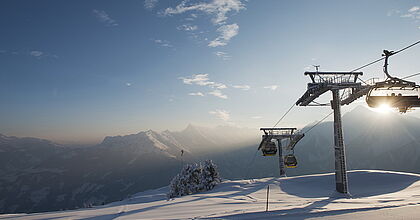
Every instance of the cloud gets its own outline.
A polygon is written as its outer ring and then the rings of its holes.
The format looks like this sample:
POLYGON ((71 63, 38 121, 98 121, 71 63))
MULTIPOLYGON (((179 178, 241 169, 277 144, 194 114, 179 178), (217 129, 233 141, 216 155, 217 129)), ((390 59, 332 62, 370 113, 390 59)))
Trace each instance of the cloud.
POLYGON ((232 57, 230 56, 225 52, 218 51, 213 53, 218 57, 222 58, 224 60, 228 60, 232 57))
POLYGON ((31 51, 28 53, 32 56, 37 57, 41 57, 44 53, 41 51, 33 50, 35 51, 31 51))
MULTIPOLYGON (((414 6, 409 9, 408 9, 407 13, 401 15, 400 17, 404 18, 408 18, 414 20, 416 22, 420 22, 420 7, 418 6, 414 6)), ((417 27, 420 29, 420 26, 417 27)))
POLYGON ((144 6, 145 8, 150 10, 154 8, 156 5, 158 1, 159 0, 145 0, 144 2, 144 6))
POLYGON ((177 27, 178 30, 190 31, 194 31, 198 29, 198 26, 194 25, 187 24, 183 24, 183 25, 177 27))
POLYGON ((192 78, 186 78, 182 77, 178 78, 180 79, 186 84, 195 84, 203 86, 207 85, 211 82, 209 82, 208 74, 195 74, 190 77, 192 78))
POLYGON ((250 88, 250 86, 248 85, 232 85, 233 88, 245 90, 249 90, 250 88))
POLYGON ((227 19, 228 19, 227 14, 233 11, 238 12, 246 7, 244 5, 240 0, 215 0, 208 2, 201 2, 193 4, 187 4, 187 1, 183 1, 178 5, 174 8, 166 8, 163 13, 163 15, 168 15, 181 14, 186 12, 195 11, 199 11, 214 16, 211 20, 213 24, 224 24, 227 19))
MULTIPOLYGON (((243 5, 242 0, 219 0, 201 1, 190 3, 190 1, 184 0, 179 4, 174 7, 166 8, 163 12, 159 13, 164 16, 169 16, 186 13, 190 13, 190 16, 184 19, 190 22, 195 20, 202 13, 210 15, 212 24, 216 26, 221 26, 215 30, 220 34, 214 40, 208 43, 209 47, 225 46, 229 41, 230 39, 238 34, 239 27, 236 23, 228 25, 226 23, 228 19, 230 14, 234 12, 237 13, 242 10, 246 9, 244 3, 243 5)), ((192 31, 196 30, 197 26, 185 24, 178 27, 179 30, 192 31)), ((204 39, 207 43, 209 38, 206 37, 204 39)), ((193 36, 197 39, 197 34, 193 36)))
POLYGON ((204 96, 204 94, 200 92, 195 92, 197 93, 190 93, 187 95, 194 96, 204 96))
POLYGON ((15 51, 10 54, 17 55, 28 55, 39 59, 44 58, 56 58, 57 60, 58 56, 57 55, 42 51, 38 50, 31 50, 33 51, 23 52, 17 52, 15 51))
POLYGON ((213 47, 224 46, 229 42, 231 38, 237 35, 239 30, 239 26, 235 23, 234 24, 226 25, 224 25, 218 28, 217 31, 218 33, 219 31, 219 36, 208 44, 209 47, 213 47))
POLYGON ((278 85, 272 85, 263 87, 265 89, 269 89, 274 91, 275 90, 278 88, 278 85))
POLYGON ((228 98, 227 95, 224 94, 220 91, 222 90, 214 90, 208 93, 209 94, 223 99, 227 99, 228 98))
POLYGON ((417 20, 419 20, 420 18, 420 7, 418 6, 414 6, 408 10, 406 14, 402 14, 401 17, 406 18, 411 18, 417 20))
POLYGON ((225 84, 219 83, 214 82, 209 80, 208 75, 209 74, 194 74, 190 77, 179 77, 181 78, 178 78, 182 80, 184 84, 188 84, 192 85, 193 84, 203 86, 207 86, 212 88, 223 89, 227 88, 227 86, 225 84))
POLYGON ((263 117, 261 116, 253 116, 250 118, 255 119, 261 119, 263 117))
MULTIPOLYGON (((388 11, 387 16, 392 16, 396 15, 402 18, 407 19, 413 20, 416 23, 420 22, 420 6, 416 5, 418 6, 413 6, 406 11, 396 10, 392 10, 388 11)), ((417 27, 420 29, 420 26, 417 27)))
POLYGON ((230 113, 228 111, 224 110, 217 109, 213 111, 208 112, 213 115, 214 115, 219 119, 224 120, 222 121, 226 121, 230 120, 230 113))
POLYGON ((118 23, 108 15, 105 11, 101 10, 94 9, 93 12, 96 17, 100 22, 104 23, 108 26, 118 26, 118 23))
POLYGON ((419 6, 415 6, 411 8, 407 11, 411 13, 419 12, 420 11, 420 7, 419 6))
MULTIPOLYGON (((219 98, 226 99, 229 97, 226 94, 222 93, 222 89, 226 89, 228 86, 222 83, 211 81, 210 82, 209 75, 210 74, 194 74, 189 77, 179 77, 178 79, 182 80, 183 83, 189 85, 195 85, 207 87, 212 90, 209 92, 206 93, 208 94, 219 98)), ((248 90, 251 88, 249 85, 241 84, 243 85, 229 85, 229 87, 237 89, 248 90)), ((200 92, 196 93, 189 93, 189 95, 204 96, 204 94, 200 92)))
POLYGON ((165 40, 156 39, 152 39, 153 41, 153 42, 162 47, 166 47, 173 48, 173 46, 169 41, 165 40))

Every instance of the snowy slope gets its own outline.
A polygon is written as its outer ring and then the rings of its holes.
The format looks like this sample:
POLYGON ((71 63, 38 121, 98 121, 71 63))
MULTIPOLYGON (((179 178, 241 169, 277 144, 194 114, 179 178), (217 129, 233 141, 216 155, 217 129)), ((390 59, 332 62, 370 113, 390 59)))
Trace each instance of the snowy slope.
POLYGON ((344 198, 334 192, 334 174, 322 174, 283 178, 269 178, 253 180, 226 181, 219 185, 213 191, 178 198, 167 201, 165 195, 168 190, 166 187, 139 193, 126 200, 92 208, 68 211, 21 215, 0 215, 0 219, 136 219, 188 219, 192 218, 205 219, 209 218, 226 219, 253 219, 270 218, 277 219, 281 217, 288 219, 321 218, 325 219, 350 219, 359 218, 382 219, 406 218, 411 219, 420 218, 415 214, 420 213, 420 174, 415 174, 385 171, 361 170, 349 172, 349 187, 352 194, 351 198, 344 198), (265 212, 266 186, 270 184, 270 212, 265 212))

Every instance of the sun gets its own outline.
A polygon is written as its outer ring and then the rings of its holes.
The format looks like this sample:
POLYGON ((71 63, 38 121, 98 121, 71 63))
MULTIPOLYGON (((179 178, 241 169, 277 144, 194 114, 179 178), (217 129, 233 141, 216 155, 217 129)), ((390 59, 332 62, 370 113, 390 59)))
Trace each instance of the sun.
POLYGON ((382 103, 381 105, 378 106, 380 107, 372 108, 373 111, 384 114, 388 114, 388 113, 392 112, 393 108, 390 105, 386 103, 382 103))

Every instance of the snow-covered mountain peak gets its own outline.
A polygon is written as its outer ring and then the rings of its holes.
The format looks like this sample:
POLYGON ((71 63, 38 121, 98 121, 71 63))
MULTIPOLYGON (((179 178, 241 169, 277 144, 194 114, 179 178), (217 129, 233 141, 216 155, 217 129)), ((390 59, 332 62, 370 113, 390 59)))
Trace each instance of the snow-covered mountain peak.
POLYGON ((148 131, 143 131, 136 134, 132 134, 123 136, 107 136, 104 140, 99 146, 112 147, 130 150, 134 153, 141 154, 154 153, 159 154, 163 154, 170 157, 176 157, 183 148, 169 133, 159 133, 155 131, 151 130, 146 130, 148 131))

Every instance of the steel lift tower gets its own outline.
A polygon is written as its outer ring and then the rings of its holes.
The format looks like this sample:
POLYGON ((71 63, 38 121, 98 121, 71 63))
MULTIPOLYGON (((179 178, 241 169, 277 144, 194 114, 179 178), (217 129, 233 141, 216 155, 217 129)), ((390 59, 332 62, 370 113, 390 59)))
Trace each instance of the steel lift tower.
POLYGON ((286 139, 290 140, 285 148, 285 150, 294 152, 294 148, 298 141, 304 137, 304 134, 297 132, 297 128, 261 128, 259 129, 265 133, 262 136, 262 141, 258 149, 263 151, 263 156, 274 156, 276 153, 275 146, 272 140, 277 140, 277 145, 279 161, 279 167, 280 177, 286 177, 285 165, 290 168, 293 164, 295 168, 297 163, 296 159, 293 154, 287 155, 286 159, 292 159, 292 161, 284 161, 283 154, 282 140, 286 139), (270 147, 270 143, 274 145, 274 148, 270 147))
POLYGON ((312 82, 307 84, 307 90, 296 103, 296 105, 305 106, 331 106, 334 112, 334 136, 335 168, 336 190, 341 193, 348 194, 348 186, 346 168, 345 150, 341 117, 341 105, 350 103, 356 99, 359 91, 364 91, 368 89, 357 82, 358 77, 364 74, 361 72, 320 72, 305 72, 304 75, 308 75, 311 79, 312 82), (320 96, 328 91, 332 91, 332 99, 329 104, 322 104, 314 101, 320 96), (342 102, 339 91, 344 89, 352 90, 353 97, 347 97, 344 104, 342 102))

